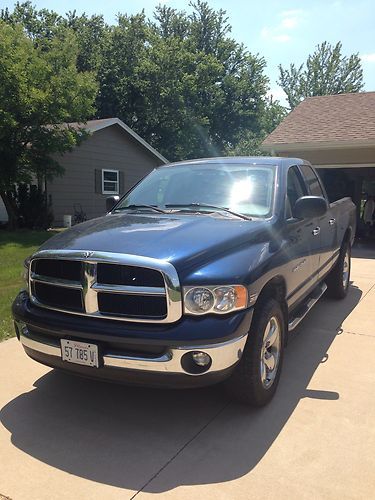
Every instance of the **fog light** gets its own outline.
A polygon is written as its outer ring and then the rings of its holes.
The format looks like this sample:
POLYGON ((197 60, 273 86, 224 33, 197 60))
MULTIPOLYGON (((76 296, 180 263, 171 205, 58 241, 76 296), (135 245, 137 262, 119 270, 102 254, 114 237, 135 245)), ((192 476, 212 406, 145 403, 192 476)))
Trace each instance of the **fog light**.
POLYGON ((211 361, 211 359, 209 355, 203 352, 198 351, 192 353, 192 357, 197 366, 203 367, 209 365, 211 361))

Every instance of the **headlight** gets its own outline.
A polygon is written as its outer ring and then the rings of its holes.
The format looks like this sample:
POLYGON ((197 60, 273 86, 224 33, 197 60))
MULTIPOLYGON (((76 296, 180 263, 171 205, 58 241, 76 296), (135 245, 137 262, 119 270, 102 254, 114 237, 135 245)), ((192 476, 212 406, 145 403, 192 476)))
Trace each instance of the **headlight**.
POLYGON ((30 263, 31 257, 29 257, 25 259, 24 263, 24 267, 22 275, 26 288, 27 291, 29 288, 29 273, 30 263))
POLYGON ((215 303, 215 299, 212 291, 207 288, 193 288, 188 290, 185 296, 185 306, 188 311, 197 314, 202 314, 209 311, 213 307, 215 303))
POLYGON ((185 313, 190 314, 198 315, 210 313, 223 314, 236 310, 247 308, 248 298, 247 289, 241 285, 224 285, 222 286, 192 287, 184 287, 184 303, 185 313))

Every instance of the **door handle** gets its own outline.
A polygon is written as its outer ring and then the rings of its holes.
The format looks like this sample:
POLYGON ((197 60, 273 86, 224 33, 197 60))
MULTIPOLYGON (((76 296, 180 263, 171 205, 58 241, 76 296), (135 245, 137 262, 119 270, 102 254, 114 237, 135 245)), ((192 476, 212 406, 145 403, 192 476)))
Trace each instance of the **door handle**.
POLYGON ((336 219, 335 218, 331 218, 329 221, 329 225, 333 226, 336 222, 336 219))
POLYGON ((316 227, 316 228, 312 230, 312 234, 315 236, 319 235, 320 233, 320 227, 316 227))

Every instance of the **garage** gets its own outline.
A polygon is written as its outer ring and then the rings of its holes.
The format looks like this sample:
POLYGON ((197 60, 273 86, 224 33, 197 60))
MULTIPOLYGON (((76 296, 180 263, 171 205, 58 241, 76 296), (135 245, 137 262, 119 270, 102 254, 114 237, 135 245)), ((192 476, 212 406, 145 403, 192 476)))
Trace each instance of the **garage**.
POLYGON ((364 218, 364 208, 368 199, 375 196, 375 92, 365 92, 361 93, 342 94, 307 98, 296 107, 263 142, 262 149, 274 156, 295 157, 307 159, 319 171, 331 202, 345 196, 350 196, 357 207, 357 235, 375 244, 375 220, 370 224, 368 220, 368 210, 372 204, 370 200, 366 212, 366 225, 364 218))

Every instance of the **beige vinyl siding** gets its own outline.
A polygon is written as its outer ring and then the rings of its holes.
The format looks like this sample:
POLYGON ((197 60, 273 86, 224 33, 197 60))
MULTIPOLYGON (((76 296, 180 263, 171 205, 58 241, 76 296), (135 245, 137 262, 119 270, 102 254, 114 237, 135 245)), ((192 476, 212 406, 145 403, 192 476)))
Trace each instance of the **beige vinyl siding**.
POLYGON ((344 148, 327 150, 323 149, 320 149, 318 144, 314 145, 314 150, 301 150, 277 151, 275 155, 286 157, 295 157, 302 158, 309 161, 315 166, 332 165, 345 165, 354 166, 357 164, 370 164, 375 163, 375 147, 369 148, 344 148))
POLYGON ((116 124, 96 132, 79 146, 72 151, 56 159, 65 169, 64 177, 57 177, 52 181, 48 183, 47 190, 52 199, 55 226, 62 225, 64 215, 74 215, 74 203, 80 203, 88 218, 94 218, 105 214, 105 202, 107 195, 95 193, 95 170, 109 169, 123 172, 124 185, 121 194, 125 192, 154 168, 162 162, 133 139, 116 124))

